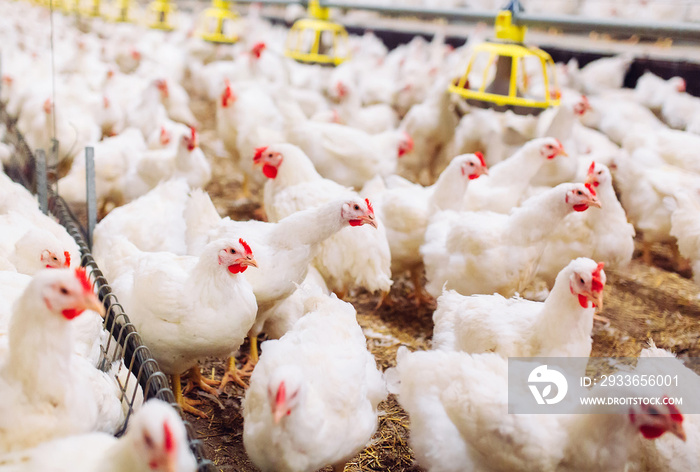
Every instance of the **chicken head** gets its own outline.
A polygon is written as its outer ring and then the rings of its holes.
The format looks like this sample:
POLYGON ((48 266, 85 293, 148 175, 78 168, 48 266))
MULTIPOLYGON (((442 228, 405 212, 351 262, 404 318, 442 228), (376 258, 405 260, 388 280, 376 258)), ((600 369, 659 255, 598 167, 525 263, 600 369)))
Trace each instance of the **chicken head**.
POLYGON ((480 151, 473 154, 467 154, 457 157, 463 159, 463 161, 460 166, 462 176, 466 176, 469 180, 473 180, 482 175, 488 175, 488 169, 483 155, 480 151))
POLYGON ((588 111, 592 109, 592 108, 588 99, 587 96, 582 94, 579 100, 574 104, 573 109, 574 113, 579 116, 584 115, 588 111))
POLYGON ((226 78, 225 83, 225 88, 221 96, 221 107, 226 108, 230 106, 235 102, 236 98, 235 94, 233 92, 229 81, 226 78))
POLYGON ((341 218, 346 221, 347 221, 350 226, 359 226, 367 224, 377 228, 377 224, 375 219, 374 210, 369 199, 362 200, 358 198, 356 198, 343 203, 341 210, 341 218))
POLYGON ((66 319, 70 320, 78 316, 86 309, 94 310, 104 316, 104 307, 92 289, 92 285, 87 276, 85 269, 81 267, 74 270, 66 269, 61 269, 39 272, 35 278, 45 285, 40 290, 40 295, 44 303, 50 312, 62 315, 66 319))
POLYGON ((268 178, 273 179, 277 176, 278 170, 283 160, 283 155, 279 152, 268 150, 268 147, 260 147, 255 150, 254 161, 254 165, 262 167, 263 174, 268 178))
POLYGON ((564 149, 562 143, 558 139, 554 138, 545 138, 543 143, 540 148, 540 153, 544 158, 549 159, 553 159, 558 156, 568 156, 564 149))
MULTIPOLYGON (((686 441, 686 435, 682 424, 684 419, 679 409, 673 404, 661 404, 657 405, 647 404, 643 404, 630 408, 629 413, 629 418, 632 424, 637 428, 644 438, 649 439, 656 439, 666 432, 670 432, 682 440, 686 441)), ((663 398, 668 401, 668 396, 663 398)))
POLYGON ((301 402, 303 382, 303 378, 301 370, 296 366, 292 365, 278 367, 270 377, 267 390, 268 398, 274 423, 278 425, 285 416, 289 416, 292 412, 301 402))
POLYGON ((218 252, 218 264, 226 267, 229 272, 233 274, 243 273, 249 266, 258 267, 253 255, 253 253, 249 245, 241 237, 236 244, 236 242, 223 242, 222 247, 218 252))
POLYGON ((567 268, 571 273, 569 277, 570 287, 571 293, 577 297, 581 307, 585 308, 589 308, 589 301, 596 307, 602 308, 603 300, 603 292, 606 282, 606 275, 603 269, 604 262, 597 263, 589 258, 578 258, 571 262, 567 268))
POLYGON ((126 435, 131 440, 137 457, 153 471, 162 472, 182 472, 194 470, 194 459, 188 449, 186 431, 179 417, 170 405, 159 400, 149 400, 135 416, 128 428, 126 435))
POLYGON ((42 264, 44 264, 46 268, 70 268, 71 258, 69 251, 64 251, 61 258, 54 252, 46 249, 41 252, 41 258, 42 264))
POLYGON ((182 145, 187 148, 188 151, 191 152, 198 146, 198 136, 194 127, 190 127, 190 135, 183 135, 181 139, 182 145))
POLYGON ((399 142, 398 151, 398 157, 401 157, 409 153, 413 150, 414 146, 414 142, 411 136, 407 132, 403 131, 402 136, 399 142))
POLYGON ((594 187, 598 187, 601 183, 605 184, 612 183, 612 177, 609 170, 605 165, 593 161, 588 169, 586 183, 591 185, 594 187))
POLYGON ((591 205, 601 209, 601 204, 592 185, 588 184, 575 184, 566 194, 566 202, 574 211, 581 212, 587 210, 591 205))
POLYGON ((162 100, 163 99, 167 99, 169 96, 169 90, 167 81, 164 79, 155 79, 154 83, 157 89, 160 91, 162 100))

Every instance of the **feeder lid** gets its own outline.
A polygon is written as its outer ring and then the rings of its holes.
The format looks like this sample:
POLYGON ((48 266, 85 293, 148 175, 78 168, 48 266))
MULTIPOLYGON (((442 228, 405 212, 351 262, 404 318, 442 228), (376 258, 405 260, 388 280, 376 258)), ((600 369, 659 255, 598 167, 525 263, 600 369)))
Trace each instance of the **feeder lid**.
POLYGON ((511 0, 505 9, 499 11, 496 17, 494 26, 496 39, 507 41, 518 42, 522 43, 527 29, 526 27, 512 24, 512 19, 513 15, 525 11, 519 1, 520 0, 511 0))

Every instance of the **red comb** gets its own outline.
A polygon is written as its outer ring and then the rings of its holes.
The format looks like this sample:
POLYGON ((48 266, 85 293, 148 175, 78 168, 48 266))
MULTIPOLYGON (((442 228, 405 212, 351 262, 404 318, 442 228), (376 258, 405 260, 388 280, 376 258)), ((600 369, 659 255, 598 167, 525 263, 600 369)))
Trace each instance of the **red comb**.
POLYGON ((589 176, 593 174, 594 173, 595 165, 595 161, 593 161, 590 166, 587 173, 589 176))
POLYGON ((366 198, 365 201, 367 205, 368 209, 371 214, 374 214, 373 206, 372 205, 368 198, 366 198))
POLYGON ((585 187, 589 190, 592 196, 596 196, 596 192, 593 187, 594 186, 589 183, 584 183, 585 187))
POLYGON ((225 80, 226 86, 224 92, 222 93, 221 100, 222 107, 227 107, 229 102, 235 99, 231 88, 228 79, 225 80))
POLYGON ((80 282, 85 292, 92 292, 92 285, 87 275, 86 269, 83 267, 78 267, 75 271, 75 276, 80 282))
POLYGON ((255 149, 255 153, 254 158, 253 157, 254 162, 258 162, 262 157, 262 155, 268 148, 268 146, 262 146, 264 147, 259 147, 255 149))
POLYGON ((64 267, 69 269, 71 261, 71 256, 69 252, 68 251, 64 251, 65 262, 64 267))
MULTIPOLYGON (((679 423, 683 423, 683 416, 680 411, 675 405, 676 404, 669 404, 671 403, 667 404, 670 414, 672 421, 679 423)), ((669 398, 665 396, 664 398, 669 398)))
POLYGON ((251 48, 251 52, 256 58, 260 58, 262 51, 266 49, 266 44, 263 42, 258 42, 251 48))
POLYGON ((563 149, 563 145, 562 144, 559 140, 555 138, 555 140, 560 148, 563 149))
POLYGON ((168 422, 163 422, 164 436, 164 445, 165 451, 169 453, 174 451, 175 447, 175 443, 172 431, 168 422))
POLYGON ((241 238, 240 237, 239 242, 244 248, 246 254, 248 255, 252 255, 252 251, 250 247, 248 244, 246 244, 248 243, 241 238))
POLYGON ((604 262, 599 262, 596 268, 592 273, 592 290, 595 292, 599 292, 603 290, 605 284, 604 281, 604 274, 603 270, 604 266, 604 262))
POLYGON ((478 151, 473 154, 479 159, 479 160, 481 164, 483 167, 487 167, 485 162, 483 153, 478 151))
POLYGON ((285 402, 286 398, 286 389, 284 381, 282 381, 279 386, 276 396, 276 404, 281 404, 285 402))

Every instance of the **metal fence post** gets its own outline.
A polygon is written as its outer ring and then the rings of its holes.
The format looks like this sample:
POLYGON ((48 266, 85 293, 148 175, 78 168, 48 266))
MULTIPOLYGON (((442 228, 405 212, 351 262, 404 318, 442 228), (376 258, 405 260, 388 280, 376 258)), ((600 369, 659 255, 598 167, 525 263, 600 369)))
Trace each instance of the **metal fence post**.
POLYGON ((95 180, 94 153, 94 147, 86 147, 85 150, 86 187, 87 226, 87 241, 89 249, 92 250, 93 238, 93 234, 97 218, 97 206, 95 180))
POLYGON ((41 211, 45 214, 48 214, 48 205, 47 182, 47 168, 46 155, 43 149, 38 149, 36 153, 35 177, 36 177, 37 194, 41 211))

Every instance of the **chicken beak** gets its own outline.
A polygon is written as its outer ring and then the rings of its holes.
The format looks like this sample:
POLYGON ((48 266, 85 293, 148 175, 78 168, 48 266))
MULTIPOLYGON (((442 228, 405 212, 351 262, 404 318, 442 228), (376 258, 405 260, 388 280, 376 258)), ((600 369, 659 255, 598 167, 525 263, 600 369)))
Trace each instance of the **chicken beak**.
POLYGON ((488 168, 484 166, 485 167, 481 167, 479 174, 480 175, 489 175, 489 173, 488 168))
POLYGON ((273 409, 273 416, 274 424, 279 424, 281 420, 285 415, 287 411, 286 399, 282 398, 277 400, 273 409))
POLYGON ((569 156, 567 152, 562 148, 558 151, 557 155, 560 156, 567 157, 569 156))
POLYGON ((589 206, 593 206, 598 208, 602 208, 602 205, 597 196, 591 196, 589 199, 589 206))
POLYGON ((258 268, 258 266, 257 261, 251 256, 249 256, 239 262, 239 264, 247 266, 251 266, 257 268, 258 268))
POLYGON ((603 302, 604 298, 603 296, 603 292, 602 290, 594 294, 594 302, 599 311, 601 311, 603 307, 603 302))
POLYGON ((165 459, 164 470, 166 472, 177 472, 177 457, 173 454, 168 454, 166 460, 165 459))
POLYGON ((672 421, 669 427, 668 431, 676 436, 680 439, 685 442, 686 440, 686 434, 682 425, 682 423, 678 422, 672 421))
POLYGON ((89 309, 96 312, 103 318, 105 317, 105 309, 103 303, 99 299, 97 295, 92 292, 88 292, 85 296, 83 301, 85 309, 89 309))
POLYGON ((362 220, 364 223, 372 226, 376 229, 377 228, 377 224, 375 219, 374 216, 370 215, 367 215, 363 217, 362 220))

